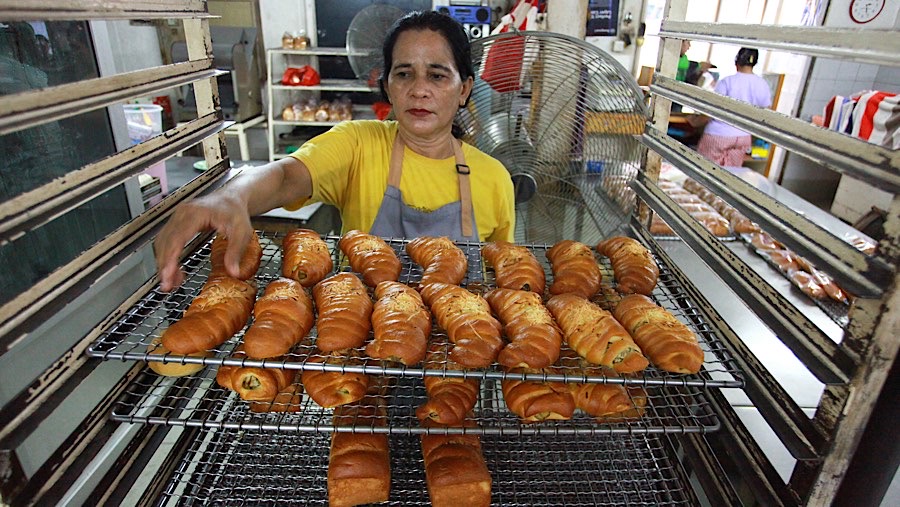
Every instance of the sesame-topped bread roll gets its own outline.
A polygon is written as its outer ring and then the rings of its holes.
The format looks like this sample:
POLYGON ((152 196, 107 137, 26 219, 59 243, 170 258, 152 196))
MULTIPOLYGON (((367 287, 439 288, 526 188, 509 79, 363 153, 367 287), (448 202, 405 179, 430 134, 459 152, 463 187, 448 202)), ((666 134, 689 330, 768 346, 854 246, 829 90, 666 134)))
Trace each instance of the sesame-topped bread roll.
POLYGON ((497 286, 503 288, 531 291, 542 295, 545 287, 545 273, 540 263, 530 250, 525 247, 503 241, 485 244, 481 252, 487 266, 494 269, 497 286))
MULTIPOLYGON (((255 275, 260 265, 262 254, 262 249, 260 245, 258 235, 254 231, 247 245, 239 262, 239 273, 237 278, 241 280, 248 280, 255 275)), ((220 276, 229 276, 225 268, 224 259, 228 244, 228 242, 224 234, 218 233, 212 243, 210 258, 211 270, 209 278, 214 278, 220 276)))
POLYGON ((406 246, 406 250, 411 259, 423 268, 423 276, 418 285, 423 286, 433 283, 444 283, 458 285, 466 275, 468 265, 465 253, 447 237, 434 237, 424 236, 412 240, 406 246))
POLYGON ((419 293, 402 283, 393 281, 383 281, 376 286, 375 293, 376 300, 371 317, 374 339, 366 348, 367 354, 374 358, 386 360, 398 361, 408 366, 417 364, 425 358, 427 342, 431 329, 431 315, 425 306, 419 293))
POLYGON ((565 340, 569 347, 590 363, 612 368, 619 373, 631 373, 643 370, 649 364, 640 349, 626 330, 611 314, 585 299, 572 294, 561 294, 551 298, 546 305, 563 331, 565 340))
POLYGON ((676 373, 698 373, 702 365, 705 356, 693 332, 667 310, 657 305, 644 295, 631 295, 619 302, 613 312, 616 318, 629 332, 653 364, 663 370, 676 373))
POLYGON ((658 266, 649 251, 637 241, 631 238, 623 236, 618 236, 599 242, 596 247, 597 251, 609 258, 615 275, 618 291, 625 293, 636 293, 649 295, 656 286, 659 273, 658 266))
POLYGON ((284 238, 282 244, 282 272, 283 276, 296 280, 306 287, 311 287, 326 277, 333 270, 333 263, 328 246, 315 231, 304 229, 297 229, 288 233, 284 238))
POLYGON ((258 299, 254 307, 254 320, 244 335, 244 349, 249 357, 259 359, 274 357, 288 353, 312 328, 314 319, 312 301, 300 283, 292 279, 279 277, 268 284, 262 297, 258 299))
POLYGON ((484 368, 489 366, 495 361, 503 343, 501 336, 501 324, 491 314, 490 306, 482 297, 456 285, 441 283, 431 283, 423 287, 421 293, 423 299, 429 306, 439 326, 445 330, 454 346, 450 353, 450 358, 468 368, 484 368))
POLYGON ((601 283, 601 272, 592 250, 586 245, 570 240, 562 240, 547 251, 546 255, 551 264, 554 280, 550 288, 550 294, 556 294, 571 293, 587 298, 599 291, 601 283))
POLYGON ((395 251, 381 238, 358 230, 350 230, 339 240, 339 248, 346 255, 353 270, 361 274, 366 285, 374 287, 383 281, 397 281, 401 271, 401 263, 395 251))
POLYGON ((501 351, 498 357, 498 363, 507 368, 521 367, 534 368, 543 368, 553 365, 559 356, 562 339, 562 333, 537 293, 529 291, 499 288, 489 292, 484 296, 499 319, 503 323, 505 335, 510 342, 501 351))
POLYGON ((164 332, 161 339, 163 346, 174 354, 192 354, 219 346, 244 327, 250 315, 256 295, 256 290, 246 282, 226 276, 222 276, 209 279, 187 309, 182 318, 169 326, 164 332))
POLYGON ((328 353, 336 350, 359 347, 365 342, 371 327, 371 316, 373 305, 365 286, 355 274, 343 272, 335 275, 317 284, 312 290, 318 312, 316 345, 319 350, 328 353))

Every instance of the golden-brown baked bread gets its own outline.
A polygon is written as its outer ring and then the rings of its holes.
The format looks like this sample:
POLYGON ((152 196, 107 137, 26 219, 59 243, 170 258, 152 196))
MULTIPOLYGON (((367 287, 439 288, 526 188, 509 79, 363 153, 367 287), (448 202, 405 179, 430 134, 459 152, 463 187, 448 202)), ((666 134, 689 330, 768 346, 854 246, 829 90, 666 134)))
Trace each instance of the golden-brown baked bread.
POLYGON ((550 288, 550 294, 572 293, 587 298, 594 294, 599 290, 601 282, 601 272, 593 253, 589 247, 581 243, 570 240, 562 240, 547 251, 546 255, 551 264, 554 280, 550 288))
MULTIPOLYGON (((565 383, 528 381, 509 377, 501 381, 503 396, 508 409, 519 417, 521 421, 526 423, 539 422, 547 420, 567 420, 571 418, 575 408, 575 401, 569 388, 565 383)), ((528 368, 513 368, 508 372, 515 373, 557 374, 557 370, 553 368, 534 369, 528 368)))
POLYGON ((473 434, 449 435, 436 433, 422 435, 421 440, 427 484, 432 507, 488 507, 491 502, 491 492, 492 480, 483 456, 479 437, 473 434))
MULTIPOLYGON (((647 395, 642 387, 608 383, 568 383, 569 387, 575 400, 576 408, 596 418, 598 422, 642 417, 647 401, 647 395)), ((589 365, 581 361, 580 365, 585 375, 615 377, 615 372, 608 369, 589 365)))
POLYGON ((246 282, 231 277, 221 276, 209 279, 187 309, 181 319, 171 324, 162 335, 162 345, 174 354, 192 354, 219 346, 244 327, 250 315, 256 295, 256 290, 246 282))
POLYGON ((318 313, 316 347, 326 353, 343 349, 359 347, 365 342, 371 327, 371 316, 373 304, 365 286, 355 274, 343 272, 335 275, 317 284, 313 289, 313 293, 318 313))
POLYGON ((467 259, 464 252, 447 237, 436 237, 424 236, 412 240, 406 246, 407 253, 413 261, 423 268, 423 275, 419 283, 420 287, 433 283, 444 283, 457 285, 462 281, 466 274, 468 266, 467 259))
MULTIPOLYGON (((388 501, 390 494, 391 473, 388 435, 381 433, 367 433, 335 432, 332 435, 327 480, 329 507, 346 507, 388 501)), ((359 417, 368 418, 375 425, 383 425, 383 417, 373 417, 378 409, 366 399, 362 402, 335 408, 334 421, 335 426, 345 425, 341 420, 346 419, 347 424, 359 417)))
POLYGON ((326 277, 333 270, 333 261, 328 246, 315 231, 304 229, 296 229, 286 234, 282 243, 282 272, 283 276, 296 280, 306 287, 311 287, 326 277))
MULTIPOLYGON (((262 255, 262 249, 260 245, 258 235, 254 231, 247 245, 239 262, 239 274, 238 279, 246 281, 254 276, 259 268, 262 255)), ((218 233, 212 243, 210 257, 211 271, 208 278, 223 276, 229 276, 225 268, 224 258, 227 247, 227 239, 224 234, 218 233)))
POLYGON ((615 275, 617 289, 624 293, 636 293, 649 295, 655 287, 657 283, 659 272, 658 266, 650 253, 644 246, 634 239, 623 236, 617 236, 597 243, 596 249, 603 255, 609 258, 615 275))
MULTIPOLYGON (((177 377, 191 375, 200 371, 206 366, 201 363, 185 363, 175 357, 164 362, 158 361, 148 361, 148 367, 159 375, 177 377)), ((164 356, 171 352, 163 346, 159 337, 153 339, 148 347, 148 354, 153 355, 164 356)), ((208 357, 212 354, 208 351, 204 350, 196 353, 188 354, 189 356, 198 357, 208 357)))
POLYGON ((254 320, 244 335, 244 350, 250 358, 260 359, 280 356, 289 352, 312 328, 314 319, 312 302, 305 290, 299 282, 288 278, 281 277, 269 282, 263 296, 258 299, 254 307, 254 320))
MULTIPOLYGON (((480 385, 478 379, 447 376, 425 376, 424 383, 428 397, 428 401, 416 409, 416 416, 422 421, 429 420, 446 425, 459 425, 474 406, 477 400, 480 385)), ((465 368, 448 358, 445 347, 438 343, 432 343, 429 347, 425 365, 426 369, 439 370, 462 370, 465 368)))
POLYGON ((423 300, 429 305, 438 325, 446 331, 450 340, 454 345, 449 357, 456 362, 468 368, 484 368, 489 366, 495 361, 503 343, 500 323, 492 316, 490 307, 484 298, 458 286, 445 283, 431 283, 422 288, 421 293, 423 300))
POLYGON ((631 295, 620 301, 614 310, 614 316, 625 327, 653 364, 663 370, 675 373, 698 373, 702 365, 705 356, 693 332, 667 310, 657 305, 644 295, 631 295))
POLYGON ((358 230, 350 230, 339 240, 339 248, 346 255, 353 270, 361 274, 366 285, 374 287, 383 281, 397 281, 401 271, 401 263, 395 251, 380 237, 368 234, 358 230))
POLYGON ((488 243, 483 246, 481 252, 486 265, 494 270, 497 287, 530 291, 543 295, 545 286, 545 273, 540 263, 530 250, 523 246, 516 245, 505 241, 488 243))
MULTIPOLYGON (((369 377, 363 373, 326 371, 304 369, 302 373, 302 382, 309 397, 323 408, 331 408, 360 400, 365 396, 369 385, 369 377)), ((336 352, 327 356, 314 356, 307 359, 307 364, 315 363, 336 364, 363 365, 355 351, 347 350, 336 352)))
POLYGON ((713 211, 707 211, 705 212, 699 212, 691 213, 691 216, 707 229, 712 235, 719 237, 727 236, 731 234, 730 225, 726 219, 717 212, 713 211))
MULTIPOLYGON (((293 384, 296 374, 296 370, 287 369, 279 367, 266 368, 223 365, 217 370, 216 381, 220 386, 233 390, 244 400, 249 401, 270 402, 275 399, 277 395, 293 384)), ((247 357, 242 348, 238 347, 232 355, 232 359, 243 359, 247 357)))
POLYGON ((399 282, 391 281, 383 281, 376 286, 375 293, 376 300, 371 317, 374 339, 366 348, 367 355, 374 358, 400 362, 408 366, 417 364, 425 358, 427 341, 431 331, 431 316, 418 292, 399 282))
POLYGON ((585 299, 571 294, 561 294, 551 298, 546 305, 563 331, 564 337, 569 347, 590 363, 612 368, 619 373, 631 373, 643 370, 649 364, 640 348, 628 333, 611 314, 585 299))
POLYGON ((498 355, 498 364, 508 368, 520 367, 543 368, 553 365, 559 357, 562 334, 549 312, 544 306, 540 296, 536 292, 499 288, 489 292, 484 296, 503 325, 504 332, 509 342, 498 355))
POLYGON ((658 236, 675 236, 676 234, 666 222, 661 219, 658 215, 654 213, 652 217, 650 228, 651 234, 658 236))
POLYGON ((270 401, 254 401, 249 403, 251 412, 258 413, 295 413, 300 411, 302 404, 303 387, 299 382, 299 371, 295 371, 295 375, 294 382, 276 395, 274 399, 270 401))

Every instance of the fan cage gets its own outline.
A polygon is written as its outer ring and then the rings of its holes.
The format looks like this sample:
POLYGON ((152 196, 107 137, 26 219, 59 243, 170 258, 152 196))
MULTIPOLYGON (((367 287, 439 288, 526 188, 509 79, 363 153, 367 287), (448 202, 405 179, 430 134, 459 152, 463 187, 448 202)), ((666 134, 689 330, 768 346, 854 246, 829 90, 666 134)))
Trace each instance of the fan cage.
POLYGON ((358 79, 369 82, 380 75, 383 66, 382 49, 385 34, 394 22, 406 14, 404 10, 391 5, 381 4, 373 4, 364 8, 353 17, 347 31, 346 44, 350 66, 358 79))

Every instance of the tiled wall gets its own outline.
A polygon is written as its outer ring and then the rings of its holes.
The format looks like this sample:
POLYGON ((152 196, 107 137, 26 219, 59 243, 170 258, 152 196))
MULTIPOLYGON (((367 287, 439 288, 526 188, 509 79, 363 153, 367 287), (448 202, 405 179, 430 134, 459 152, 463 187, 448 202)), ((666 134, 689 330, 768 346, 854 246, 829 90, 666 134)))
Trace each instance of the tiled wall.
POLYGON ((880 67, 872 64, 864 64, 846 61, 818 58, 815 63, 808 84, 805 100, 800 113, 800 118, 809 121, 813 115, 821 115, 828 101, 835 95, 849 96, 858 92, 877 88, 875 84, 880 67))

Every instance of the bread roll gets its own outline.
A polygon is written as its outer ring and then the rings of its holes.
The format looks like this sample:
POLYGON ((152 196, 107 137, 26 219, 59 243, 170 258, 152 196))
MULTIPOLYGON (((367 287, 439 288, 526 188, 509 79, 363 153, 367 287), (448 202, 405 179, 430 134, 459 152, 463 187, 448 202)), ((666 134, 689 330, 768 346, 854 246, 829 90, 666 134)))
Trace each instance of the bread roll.
MULTIPOLYGON (((575 400, 576 408, 596 418, 597 422, 607 422, 620 421, 630 418, 638 418, 643 415, 647 402, 647 395, 642 387, 608 383, 569 383, 568 386, 575 400)), ((615 377, 615 373, 607 369, 589 365, 582 360, 573 362, 570 357, 566 364, 570 366, 580 366, 585 375, 615 377)))
POLYGON ((491 492, 492 480, 483 456, 479 437, 473 434, 453 435, 436 434, 424 434, 421 439, 427 485, 432 506, 437 507, 488 507, 491 502, 491 492))
POLYGON ((299 371, 295 371, 295 378, 294 382, 278 393, 272 401, 256 401, 250 402, 250 411, 256 413, 294 413, 299 412, 302 406, 302 401, 303 387, 298 381, 299 371))
POLYGON ((450 340, 454 345, 450 353, 450 359, 468 368, 486 368, 494 362, 503 344, 501 336, 501 325, 492 315, 488 303, 481 297, 461 287, 444 283, 431 283, 423 287, 421 293, 423 300, 429 305, 438 325, 446 331, 450 340))
POLYGON ((266 288, 263 296, 258 299, 254 307, 254 320, 244 335, 244 349, 249 357, 259 359, 275 357, 287 354, 311 329, 314 319, 312 302, 300 283, 288 278, 281 277, 270 282, 266 288))
POLYGON ((486 265, 494 270, 497 287, 504 288, 531 291, 542 295, 545 287, 545 273, 540 263, 530 250, 523 246, 519 246, 505 241, 499 241, 484 245, 481 252, 486 265))
POLYGON ((506 337, 510 341, 501 351, 498 356, 498 363, 507 368, 521 367, 534 368, 543 368, 553 365, 559 356, 562 339, 562 334, 549 312, 544 306, 540 296, 534 292, 499 288, 486 293, 485 298, 502 323, 506 337))
POLYGON ((421 287, 433 283, 443 283, 457 285, 464 279, 468 266, 466 254, 447 237, 434 237, 424 236, 412 240, 406 246, 407 253, 413 261, 423 268, 423 275, 419 283, 421 287))
POLYGON ((728 221, 717 212, 713 211, 708 211, 706 212, 697 212, 691 213, 691 216, 707 229, 712 235, 719 237, 731 235, 730 225, 728 221))
MULTIPOLYGON (((239 262, 239 274, 237 278, 241 280, 248 280, 254 276, 259 268, 262 255, 262 249, 260 245, 258 235, 254 231, 247 245, 239 262)), ((212 243, 210 258, 211 270, 209 278, 221 276, 229 276, 225 268, 224 258, 227 247, 227 240, 224 234, 218 233, 212 243)))
MULTIPOLYGON (((384 502, 389 500, 391 477, 388 435, 381 433, 364 433, 334 432, 332 434, 327 481, 329 507, 341 507, 384 502)), ((376 426, 383 425, 383 414, 375 413, 378 409, 373 403, 365 401, 361 403, 335 408, 334 423, 337 427, 348 423, 360 417, 370 419, 376 426)))
POLYGON ((397 361, 408 366, 416 365, 425 358, 427 341, 431 331, 431 316, 418 292, 401 283, 393 281, 383 281, 376 286, 375 293, 376 299, 371 317, 374 340, 366 346, 366 352, 371 357, 384 360, 397 361))
POLYGON ((209 279, 187 309, 181 319, 171 324, 162 335, 162 345, 174 354, 191 354, 218 347, 245 326, 250 315, 257 291, 246 282, 229 277, 222 276, 209 279))
MULTIPOLYGON (((185 363, 175 358, 170 358, 166 362, 154 361, 148 361, 148 367, 157 374, 165 376, 178 377, 191 375, 200 371, 206 366, 201 363, 185 363)), ((159 337, 152 340, 148 348, 148 354, 152 355, 165 356, 171 352, 163 346, 159 337)), ((213 354, 205 350, 199 352, 187 355, 194 357, 209 357, 213 354)))
POLYGON ((704 355, 693 332, 665 309, 658 306, 644 295, 631 295, 620 301, 614 310, 615 317, 629 332, 653 364, 663 370, 675 373, 698 373, 703 363, 704 355))
POLYGON ((615 275, 618 291, 625 293, 636 293, 649 295, 655 287, 657 283, 659 272, 658 266, 649 251, 637 241, 629 237, 617 236, 598 243, 596 247, 597 251, 609 258, 615 275))
POLYGON ((373 308, 373 304, 365 286, 354 273, 344 273, 337 274, 317 284, 312 290, 318 312, 316 347, 326 353, 349 348, 359 347, 365 342, 371 327, 370 319, 373 308))
MULTIPOLYGON (((567 420, 571 418, 575 409, 575 400, 567 385, 560 382, 546 382, 528 381, 508 377, 501 381, 503 396, 508 409, 515 414, 525 423, 539 422, 547 420, 567 420)), ((555 374, 559 372, 552 368, 537 369, 525 368, 513 368, 509 373, 520 373, 555 374)))
MULTIPOLYGON (((247 401, 272 402, 278 394, 284 391, 293 384, 297 371, 280 367, 264 368, 223 365, 217 370, 216 381, 220 386, 233 390, 243 399, 247 401)), ((242 348, 238 347, 232 355, 232 359, 245 359, 246 355, 242 348)))
POLYGON ((587 300, 571 294, 561 294, 550 299, 546 305, 563 331, 564 337, 569 347, 590 363, 611 368, 620 373, 632 373, 643 370, 648 364, 639 347, 628 333, 611 314, 587 300))
POLYGON ((326 277, 333 270, 333 261, 328 246, 315 231, 304 229, 297 229, 287 233, 282 242, 282 275, 300 282, 305 287, 311 287, 326 277))
POLYGON ((348 258, 351 268, 356 272, 361 274, 366 285, 374 287, 383 281, 397 281, 401 271, 401 263, 394 250, 381 238, 357 230, 353 230, 346 233, 339 241, 339 248, 348 258))
MULTIPOLYGON (((428 420, 445 425, 459 425, 473 408, 477 400, 480 385, 478 379, 470 378, 443 376, 426 376, 423 380, 429 400, 416 409, 416 415, 419 420, 424 421, 428 420)), ((464 370, 463 366, 450 360, 447 356, 444 346, 433 342, 429 347, 425 365, 426 369, 439 370, 464 370)))
POLYGON ((661 219, 658 215, 654 213, 651 220, 650 230, 651 234, 658 236, 675 236, 676 234, 666 222, 661 219))
MULTIPOLYGON (((302 382, 309 397, 323 408, 330 408, 358 401, 365 396, 369 385, 369 377, 363 373, 330 371, 323 371, 308 369, 304 369, 301 376, 302 382)), ((315 356, 308 359, 307 364, 315 363, 361 365, 363 364, 356 353, 350 350, 337 352, 326 356, 315 356)))
POLYGON ((599 290, 601 282, 601 272, 593 253, 590 248, 581 243, 570 240, 564 240, 557 243, 547 251, 546 255, 551 264, 554 280, 550 288, 550 294, 572 293, 586 298, 594 294, 599 290))

